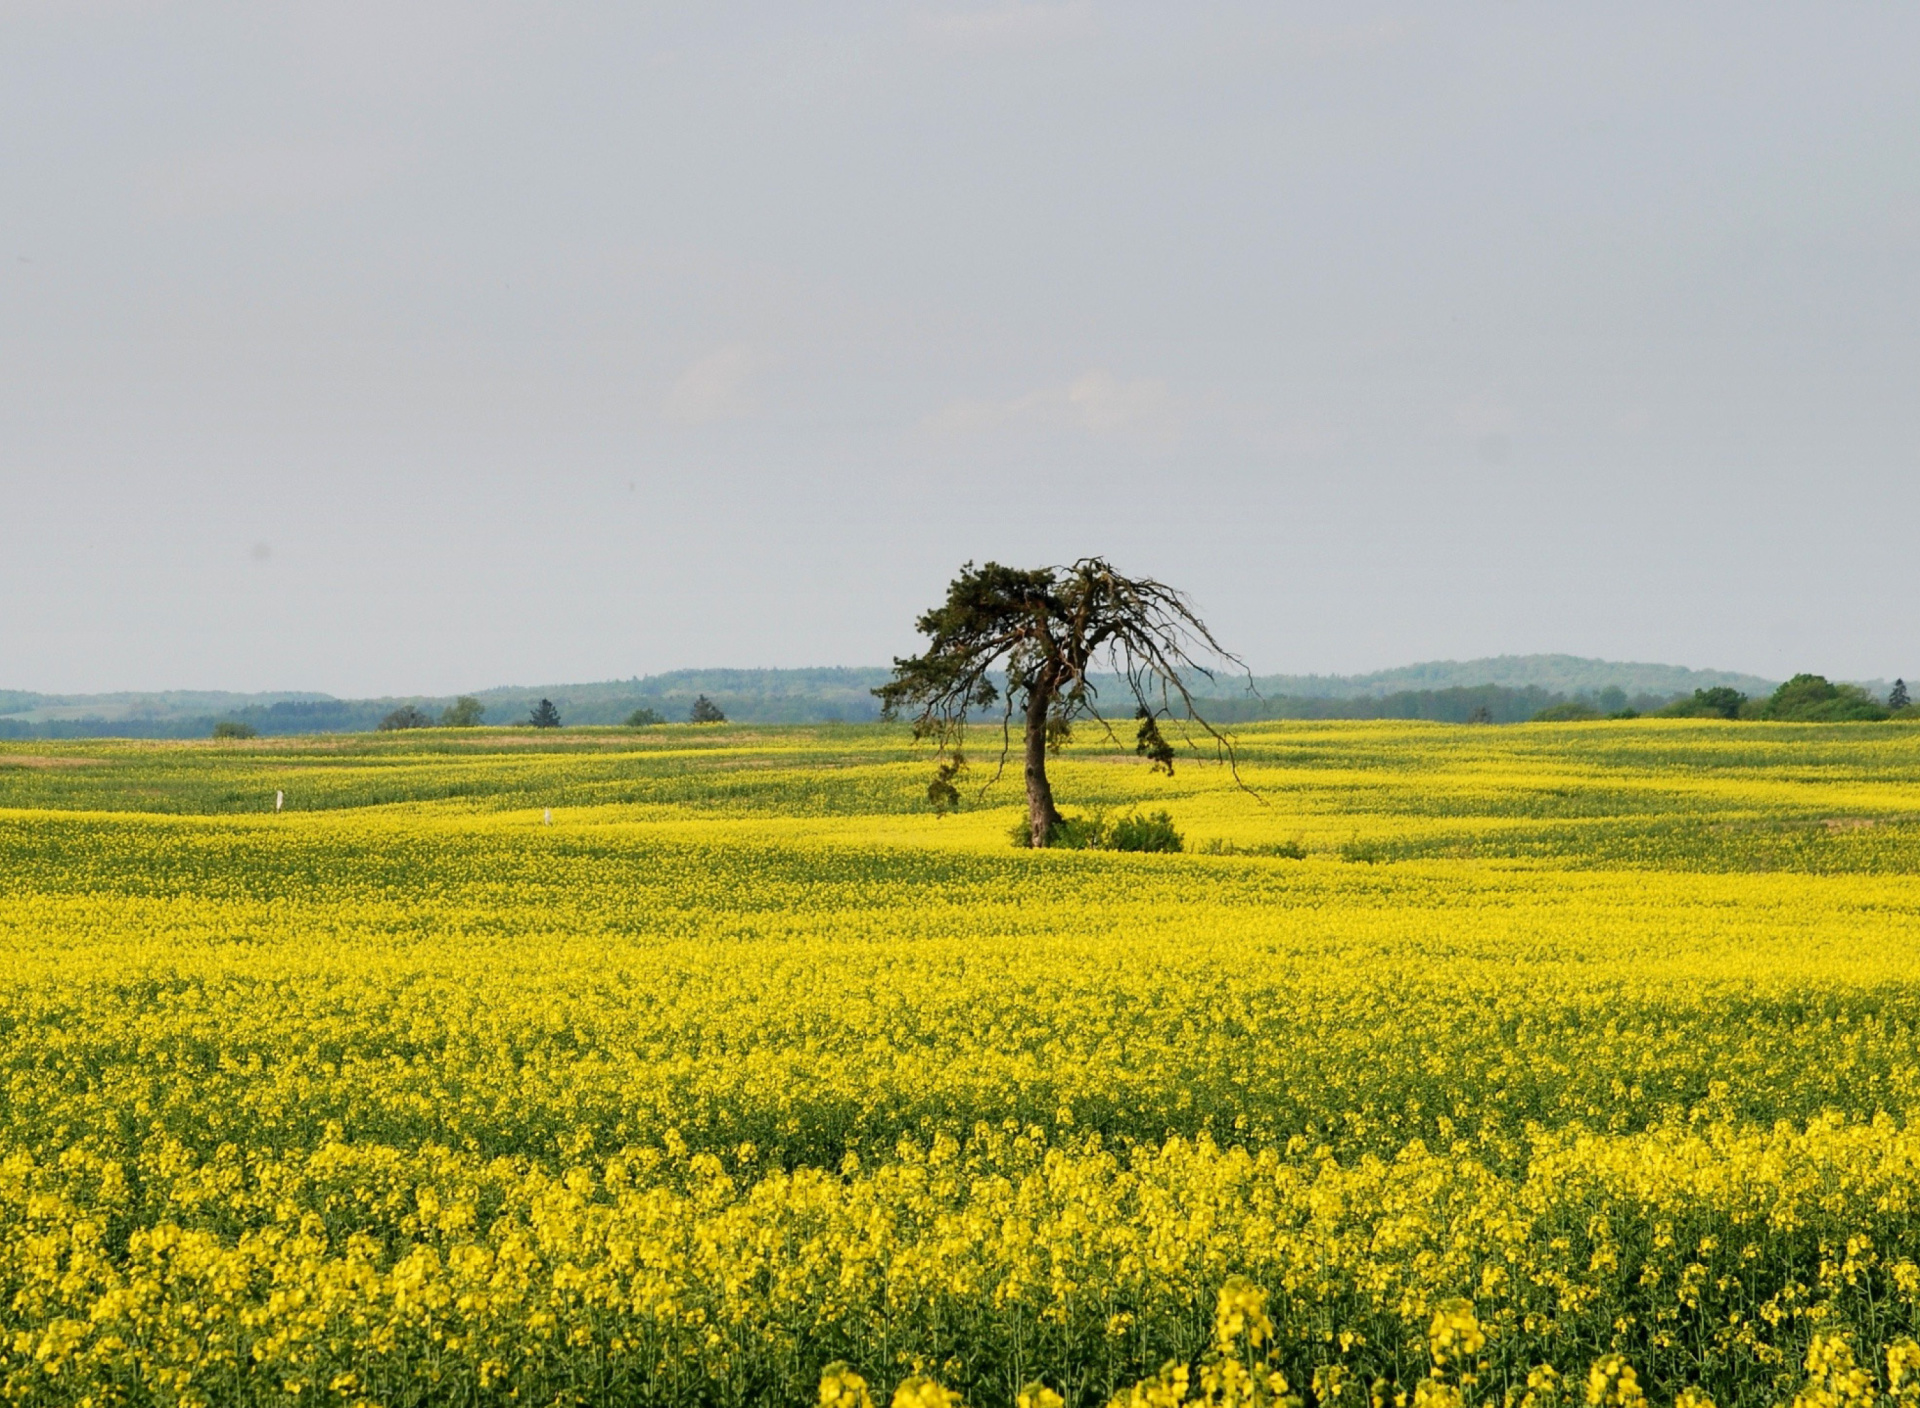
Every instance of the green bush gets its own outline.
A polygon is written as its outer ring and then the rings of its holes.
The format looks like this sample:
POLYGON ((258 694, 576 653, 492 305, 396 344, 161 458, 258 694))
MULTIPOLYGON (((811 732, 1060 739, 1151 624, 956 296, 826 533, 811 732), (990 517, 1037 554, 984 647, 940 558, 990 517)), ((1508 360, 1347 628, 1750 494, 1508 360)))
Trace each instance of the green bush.
POLYGON ((381 731, 393 731, 431 727, 434 723, 432 717, 420 709, 412 705, 404 705, 388 713, 380 722, 377 728, 381 731))
POLYGON ((250 739, 257 735, 254 727, 243 722, 222 720, 214 724, 211 736, 216 739, 250 739))
MULTIPOLYGON (((1149 815, 1130 813, 1110 823, 1101 812, 1089 817, 1061 816, 1049 836, 1048 847, 1054 849, 1150 852, 1176 852, 1184 850, 1184 843, 1168 812, 1162 810, 1149 815)), ((1023 849, 1030 848, 1032 834, 1029 819, 1023 815, 1010 830, 1009 835, 1015 846, 1023 849)))
POLYGON ((665 717, 657 711, 649 707, 642 707, 634 710, 625 720, 626 726, 636 728, 660 725, 666 722, 665 717))
POLYGON ((1823 675, 1797 674, 1779 687, 1760 710, 1760 718, 1777 721, 1816 722, 1869 721, 1887 719, 1888 711, 1859 686, 1830 683, 1823 675))
POLYGON ((1596 720, 1603 717, 1601 712, 1582 700, 1575 699, 1563 702, 1541 710, 1533 716, 1532 722, 1571 722, 1596 720))
POLYGON ((1149 814, 1131 813, 1121 818, 1108 829, 1106 848, 1118 851, 1143 852, 1178 852, 1184 849, 1183 838, 1175 828, 1169 812, 1162 810, 1149 814))

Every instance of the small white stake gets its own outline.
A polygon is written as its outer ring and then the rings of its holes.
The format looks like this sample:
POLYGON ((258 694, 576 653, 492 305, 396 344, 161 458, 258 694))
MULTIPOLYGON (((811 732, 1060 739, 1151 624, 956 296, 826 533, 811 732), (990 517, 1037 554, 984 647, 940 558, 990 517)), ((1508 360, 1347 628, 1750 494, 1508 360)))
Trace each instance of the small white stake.
POLYGON ((552 824, 552 809, 547 807, 544 811, 544 823, 550 827, 552 824))
POLYGON ((277 789, 275 801, 275 811, 278 812, 282 811, 284 800, 284 791, 277 789))

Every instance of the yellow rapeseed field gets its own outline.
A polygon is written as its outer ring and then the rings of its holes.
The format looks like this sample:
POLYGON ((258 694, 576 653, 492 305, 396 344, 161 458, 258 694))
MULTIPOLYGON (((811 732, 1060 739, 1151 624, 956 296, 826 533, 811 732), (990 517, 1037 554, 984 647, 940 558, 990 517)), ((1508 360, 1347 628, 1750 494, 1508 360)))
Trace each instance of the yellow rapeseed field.
POLYGON ((1166 778, 1092 739, 1067 750, 1055 783, 1069 811, 1169 810, 1187 853, 1017 852, 1010 783, 936 818, 905 731, 880 728, 471 731, 225 743, 0 744, 0 1401, 26 1405, 810 1404, 915 1408, 1264 1403, 1361 1408, 1920 1404, 1920 727, 1645 721, 1502 728, 1378 723, 1250 725, 1238 737, 1253 798, 1198 758, 1166 778))

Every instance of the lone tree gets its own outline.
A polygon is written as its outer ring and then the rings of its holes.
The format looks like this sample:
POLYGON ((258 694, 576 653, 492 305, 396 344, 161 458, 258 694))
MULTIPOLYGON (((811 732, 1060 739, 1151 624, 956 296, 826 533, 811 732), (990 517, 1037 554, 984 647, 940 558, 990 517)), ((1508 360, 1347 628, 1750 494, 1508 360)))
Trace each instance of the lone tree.
POLYGON ((395 709, 382 718, 378 726, 379 731, 395 731, 431 727, 435 721, 430 716, 416 706, 408 704, 395 709))
POLYGON ((968 716, 1003 701, 1001 769, 1010 752, 1012 720, 1017 712, 1024 723, 1024 770, 1031 846, 1046 847, 1061 821, 1047 774, 1047 756, 1068 741, 1075 719, 1092 716, 1112 736, 1112 726, 1097 708, 1096 667, 1119 679, 1138 721, 1135 748, 1157 771, 1172 772, 1174 752, 1158 725, 1177 714, 1203 727, 1231 766, 1232 745, 1195 710, 1190 685, 1194 677, 1215 678, 1202 659, 1227 662, 1244 672, 1244 663, 1221 646, 1181 592, 1153 579, 1123 577, 1103 558, 1091 557, 1064 567, 1025 569, 967 563, 950 585, 946 601, 920 616, 915 627, 930 640, 923 654, 895 660, 892 679, 874 690, 886 720, 911 712, 914 735, 937 743, 937 766, 927 794, 938 811, 959 805, 955 780, 967 766, 963 746, 968 716), (1004 690, 992 676, 1004 672, 1004 690))
POLYGON ((727 722, 723 711, 704 694, 700 694, 691 707, 689 718, 693 724, 714 724, 727 722))
POLYGON ((1907 685, 1903 678, 1896 678, 1888 697, 1887 706, 1890 710, 1897 711, 1908 708, 1911 702, 1907 685))
POLYGON ((558 710, 549 699, 541 698, 532 710, 528 722, 530 726, 537 728, 557 728, 562 724, 558 710))

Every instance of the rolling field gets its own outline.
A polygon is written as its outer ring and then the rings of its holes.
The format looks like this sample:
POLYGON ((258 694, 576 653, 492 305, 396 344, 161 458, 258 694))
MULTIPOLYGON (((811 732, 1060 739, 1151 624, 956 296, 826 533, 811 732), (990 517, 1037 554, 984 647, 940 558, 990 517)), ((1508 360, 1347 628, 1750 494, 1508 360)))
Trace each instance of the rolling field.
POLYGON ((945 819, 926 810, 927 762, 898 730, 862 727, 447 732, 213 743, 0 744, 0 1402, 40 1405, 838 1404, 1106 1405, 1299 1398, 1310 1408, 1715 1404, 1920 1402, 1920 745, 1920 727, 1644 721, 1582 725, 1267 724, 1240 730, 1245 794, 1213 764, 1183 760, 1170 780, 1091 740, 1068 749, 1054 781, 1068 811, 1167 808, 1188 840, 1185 855, 1015 851, 1011 781, 945 819))

